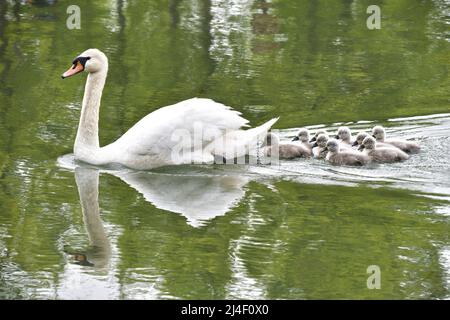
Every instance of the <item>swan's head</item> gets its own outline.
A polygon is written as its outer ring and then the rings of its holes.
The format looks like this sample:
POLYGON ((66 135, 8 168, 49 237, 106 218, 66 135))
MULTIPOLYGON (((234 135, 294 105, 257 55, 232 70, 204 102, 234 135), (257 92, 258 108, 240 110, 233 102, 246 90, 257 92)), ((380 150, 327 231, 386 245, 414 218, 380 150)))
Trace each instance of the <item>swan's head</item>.
POLYGON ((375 138, 371 137, 372 136, 368 136, 363 140, 362 145, 362 147, 367 150, 374 150, 376 146, 376 142, 375 138))
POLYGON ((310 138, 308 129, 304 128, 301 128, 298 132, 296 136, 294 137, 292 141, 297 141, 299 140, 304 143, 310 142, 309 141, 310 138))
POLYGON ((324 148, 325 148, 329 139, 328 135, 326 134, 320 134, 317 138, 316 142, 319 147, 324 148))
POLYGON ((70 77, 83 71, 87 71, 89 73, 95 73, 101 71, 106 71, 108 67, 108 60, 105 54, 97 49, 88 49, 79 55, 73 60, 71 68, 62 75, 62 79, 70 77))
POLYGON ((338 130, 336 137, 336 139, 340 139, 343 141, 350 141, 351 139, 351 132, 349 128, 347 127, 339 127, 338 130))
POLYGON ((339 142, 335 139, 329 139, 326 145, 326 148, 329 152, 333 153, 335 153, 339 152, 339 142))
POLYGON ((362 145, 364 139, 368 136, 370 135, 366 132, 359 132, 356 137, 355 141, 352 146, 355 146, 362 145))
POLYGON ((381 126, 375 126, 372 130, 372 134, 375 139, 379 141, 384 141, 385 137, 385 129, 381 126))

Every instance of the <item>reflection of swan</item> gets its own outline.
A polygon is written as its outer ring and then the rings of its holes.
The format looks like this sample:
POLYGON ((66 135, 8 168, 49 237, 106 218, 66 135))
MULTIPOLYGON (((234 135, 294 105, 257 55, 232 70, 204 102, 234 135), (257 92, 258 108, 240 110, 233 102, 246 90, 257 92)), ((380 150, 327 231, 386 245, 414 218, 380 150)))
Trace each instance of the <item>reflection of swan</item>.
POLYGON ((273 119, 258 127, 244 131, 239 129, 249 122, 240 116, 240 112, 232 111, 229 107, 208 99, 190 99, 152 112, 137 123, 115 142, 100 148, 98 134, 98 126, 100 102, 108 70, 108 59, 100 50, 90 49, 84 52, 73 61, 73 66, 63 74, 62 78, 67 78, 85 70, 89 73, 86 83, 79 125, 74 147, 74 154, 77 159, 96 165, 119 163, 134 169, 149 169, 166 165, 197 163, 214 163, 214 156, 220 156, 228 159, 242 156, 253 151, 264 139, 267 132, 277 119, 273 119))
MULTIPOLYGON (((186 217, 188 223, 195 227, 199 227, 206 221, 225 214, 242 199, 245 194, 244 187, 249 179, 237 173, 220 175, 213 175, 197 174, 193 175, 154 173, 156 172, 134 171, 121 170, 119 171, 105 170, 101 172, 116 176, 140 193, 157 208, 180 214, 186 217)), ((86 226, 93 246, 103 246, 107 240, 99 215, 98 198, 98 169, 78 166, 73 162, 73 155, 59 158, 60 165, 68 169, 75 169, 76 180, 82 205, 86 226)))
POLYGON ((247 179, 237 175, 229 176, 190 176, 158 174, 146 172, 116 172, 112 174, 118 177, 142 194, 146 200, 152 203, 155 207, 172 212, 181 214, 186 217, 188 223, 195 227, 201 226, 206 221, 215 218, 213 217, 224 215, 235 205, 236 205, 245 194, 243 187, 247 182, 247 179))
POLYGON ((88 265, 98 267, 104 267, 108 264, 111 252, 110 243, 106 233, 99 213, 98 194, 98 187, 99 173, 97 169, 78 167, 75 170, 75 178, 78 189, 82 210, 84 223, 90 240, 90 247, 85 253, 71 253, 78 262, 83 265, 88 265))

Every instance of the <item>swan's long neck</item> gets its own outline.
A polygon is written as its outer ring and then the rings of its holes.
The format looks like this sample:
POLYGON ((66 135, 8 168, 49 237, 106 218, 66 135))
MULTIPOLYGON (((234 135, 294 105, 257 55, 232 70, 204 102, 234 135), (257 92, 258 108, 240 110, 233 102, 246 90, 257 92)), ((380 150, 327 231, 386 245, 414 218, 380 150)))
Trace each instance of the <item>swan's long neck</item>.
POLYGON ((87 78, 83 100, 81 114, 76 138, 74 146, 74 152, 76 156, 81 156, 81 154, 87 151, 94 152, 100 149, 98 132, 99 112, 102 93, 105 84, 107 73, 107 66, 102 70, 94 73, 90 73, 87 78))

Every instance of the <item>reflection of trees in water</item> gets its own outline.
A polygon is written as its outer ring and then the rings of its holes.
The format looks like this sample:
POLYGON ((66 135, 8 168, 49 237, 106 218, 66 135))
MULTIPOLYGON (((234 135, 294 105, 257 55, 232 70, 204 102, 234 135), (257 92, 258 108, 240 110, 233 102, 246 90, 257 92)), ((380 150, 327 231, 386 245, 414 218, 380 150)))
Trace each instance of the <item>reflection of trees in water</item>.
POLYGON ((257 0, 254 4, 254 10, 257 10, 258 12, 252 14, 252 28, 253 32, 256 36, 253 42, 253 52, 258 53, 264 53, 269 52, 275 49, 279 48, 279 43, 275 42, 273 36, 279 32, 279 27, 278 23, 277 18, 274 13, 272 13, 273 4, 264 0, 257 0))
MULTIPOLYGON (((1 110, 3 115, 7 115, 10 105, 10 97, 12 93, 12 89, 8 83, 7 76, 9 73, 11 66, 11 61, 6 52, 9 44, 8 38, 6 32, 7 24, 6 16, 8 12, 8 5, 7 1, 1 1, 0 4, 0 71, 1 69, 0 78, 1 105, 2 104, 1 110)), ((0 123, 1 135, 0 144, 3 150, 11 150, 12 137, 6 117, 2 116, 0 118, 0 123)), ((0 151, 0 179, 5 175, 3 169, 6 165, 8 157, 7 154, 0 151)))
MULTIPOLYGON (((57 4, 57 1, 59 0, 26 0, 26 3, 29 4, 34 5, 38 7, 42 7, 49 6, 57 4)), ((16 0, 16 2, 20 2, 20 0, 16 0)))

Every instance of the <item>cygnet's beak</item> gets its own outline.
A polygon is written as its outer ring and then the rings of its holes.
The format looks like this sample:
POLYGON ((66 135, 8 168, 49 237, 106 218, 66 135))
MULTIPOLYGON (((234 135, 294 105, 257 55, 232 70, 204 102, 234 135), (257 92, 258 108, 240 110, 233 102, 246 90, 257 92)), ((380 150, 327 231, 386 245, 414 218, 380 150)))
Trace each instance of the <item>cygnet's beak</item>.
POLYGON ((316 141, 316 137, 314 137, 308 142, 311 143, 316 141))
POLYGON ((335 139, 340 139, 339 135, 337 135, 336 134, 335 139))
POLYGON ((316 141, 312 146, 312 148, 318 147, 318 143, 316 141))
POLYGON ((365 146, 363 145, 361 145, 358 149, 358 151, 360 151, 364 150, 365 146))
POLYGON ((82 64, 79 60, 76 60, 71 68, 70 68, 65 72, 62 74, 61 78, 64 79, 70 77, 83 71, 84 70, 84 66, 82 64))
POLYGON ((296 141, 300 140, 298 136, 295 136, 292 140, 292 141, 296 141))
POLYGON ((371 136, 376 139, 376 136, 374 135, 371 136))
POLYGON ((356 140, 352 145, 352 147, 358 146, 358 142, 356 140))

